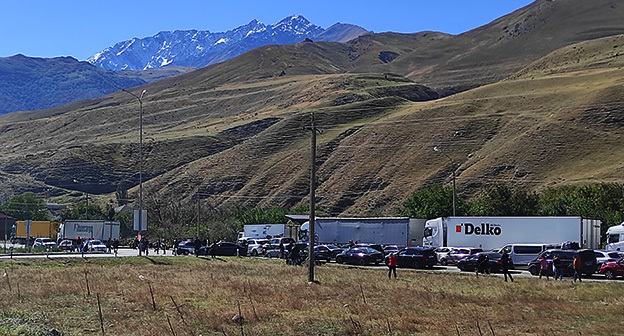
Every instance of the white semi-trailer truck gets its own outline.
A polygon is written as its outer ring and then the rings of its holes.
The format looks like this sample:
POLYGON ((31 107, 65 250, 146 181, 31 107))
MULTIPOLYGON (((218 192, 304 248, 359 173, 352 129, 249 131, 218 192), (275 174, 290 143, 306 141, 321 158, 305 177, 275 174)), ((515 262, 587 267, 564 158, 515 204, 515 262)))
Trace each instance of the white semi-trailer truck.
POLYGON ((67 220, 60 224, 58 238, 60 240, 66 239, 73 240, 77 240, 79 238, 83 240, 88 239, 95 239, 104 241, 106 240, 119 238, 120 230, 120 222, 97 220, 67 220))
MULTIPOLYGON (((419 219, 412 219, 405 217, 383 217, 361 218, 321 217, 316 217, 315 222, 315 242, 320 243, 343 244, 350 242, 367 243, 374 244, 407 246, 418 245, 422 242, 422 233, 424 228, 425 220, 419 219)), ((300 239, 308 242, 309 222, 305 222, 300 229, 300 239)))
POLYGON ((430 247, 479 247, 485 250, 500 248, 507 244, 517 243, 538 244, 560 244, 567 241, 577 242, 583 247, 595 249, 600 248, 600 221, 578 217, 442 217, 426 221, 423 240, 423 246, 430 247))
POLYGON ((621 224, 609 227, 606 233, 607 235, 607 239, 606 250, 613 251, 624 251, 624 221, 621 224))

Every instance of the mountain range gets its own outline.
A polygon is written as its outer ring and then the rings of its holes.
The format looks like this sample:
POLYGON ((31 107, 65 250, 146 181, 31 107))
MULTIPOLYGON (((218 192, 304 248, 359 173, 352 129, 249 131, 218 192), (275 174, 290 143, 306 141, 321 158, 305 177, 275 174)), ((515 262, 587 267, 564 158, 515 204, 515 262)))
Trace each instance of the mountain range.
POLYGON ((121 42, 89 58, 88 62, 82 62, 70 57, 46 58, 33 58, 22 55, 0 58, 0 114, 23 110, 34 110, 54 107, 89 98, 97 98, 116 91, 181 74, 206 65, 227 60, 254 48, 269 44, 287 44, 299 42, 309 38, 321 41, 333 41, 344 42, 368 32, 362 28, 352 25, 337 23, 326 29, 312 24, 302 16, 291 16, 273 25, 265 25, 254 19, 248 24, 223 33, 213 33, 206 31, 169 31, 161 32, 152 37, 121 42))
MULTIPOLYGON (((624 93, 624 1, 602 0, 538 1, 472 31, 455 36, 437 32, 365 34, 346 43, 307 40, 289 45, 266 45, 226 61, 128 90, 136 95, 146 90, 143 100, 145 205, 152 210, 172 202, 205 199, 213 208, 232 205, 245 207, 298 206, 308 201, 310 134, 305 129, 313 120, 322 131, 317 140, 317 203, 328 215, 391 215, 411 193, 433 183, 449 182, 454 171, 460 197, 471 197, 487 184, 507 182, 537 190, 551 186, 600 182, 622 182, 624 174, 624 93), (436 145, 444 154, 432 150, 436 145)), ((27 191, 46 192, 60 200, 81 196, 76 190, 108 198, 121 183, 131 184, 130 197, 137 198, 139 138, 139 102, 125 91, 52 109, 11 113, 0 117, 0 193, 9 194, 27 191)))
POLYGON ((160 32, 152 37, 138 38, 120 42, 91 57, 86 61, 107 70, 142 70, 162 68, 168 66, 181 66, 199 68, 227 60, 253 49, 266 45, 274 44, 279 45, 297 43, 309 39, 316 41, 326 41, 345 42, 369 32, 364 29, 354 25, 337 23, 326 29, 313 24, 300 15, 293 15, 282 20, 276 24, 266 25, 254 19, 247 24, 225 32, 216 32, 192 30, 181 30, 160 32))

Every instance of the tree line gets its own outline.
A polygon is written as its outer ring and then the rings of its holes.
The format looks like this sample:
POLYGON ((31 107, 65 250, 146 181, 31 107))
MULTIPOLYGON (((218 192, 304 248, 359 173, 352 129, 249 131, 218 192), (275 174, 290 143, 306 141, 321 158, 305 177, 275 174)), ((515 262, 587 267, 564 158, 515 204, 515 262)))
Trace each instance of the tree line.
MULTIPOLYGON (((575 186, 551 187, 538 191, 503 183, 490 185, 468 200, 457 196, 456 203, 457 216, 577 216, 601 220, 603 235, 609 226, 616 225, 624 221, 624 185, 616 183, 604 183, 575 186)), ((277 207, 265 209, 258 207, 247 208, 238 206, 216 207, 206 200, 183 201, 153 196, 144 197, 144 207, 148 212, 148 227, 147 236, 151 239, 164 238, 170 240, 178 238, 199 237, 209 241, 234 240, 245 224, 261 224, 284 223, 286 214, 308 214, 310 209, 306 205, 290 208, 277 207)), ((400 207, 385 215, 427 219, 452 216, 452 188, 438 183, 416 191, 405 200, 400 207)), ((59 220, 80 219, 114 220, 121 222, 121 235, 127 237, 134 236, 132 211, 115 213, 114 204, 108 203, 104 208, 92 202, 81 201, 75 205, 61 211, 59 220)), ((33 193, 24 193, 10 198, 0 206, 0 211, 18 219, 48 220, 50 216, 42 199, 33 193)), ((320 208, 316 210, 319 216, 328 215, 320 208)), ((125 204, 119 200, 127 198, 118 196, 118 205, 125 204)), ((151 196, 157 193, 146 193, 151 196)))

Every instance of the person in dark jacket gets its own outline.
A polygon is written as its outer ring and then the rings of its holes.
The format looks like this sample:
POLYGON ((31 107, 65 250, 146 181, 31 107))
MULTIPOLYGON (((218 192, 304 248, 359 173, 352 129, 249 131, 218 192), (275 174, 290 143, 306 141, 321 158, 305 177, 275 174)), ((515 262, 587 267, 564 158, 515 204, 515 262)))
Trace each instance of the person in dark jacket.
POLYGON ((556 281, 557 279, 562 280, 563 278, 563 270, 560 257, 557 255, 555 255, 552 260, 553 267, 555 275, 554 278, 556 281))
POLYGON ((512 282, 514 281, 512 276, 510 272, 509 271, 510 262, 511 260, 507 250, 503 250, 502 253, 501 259, 502 269, 503 275, 504 273, 505 282, 507 282, 507 276, 509 276, 509 278, 512 282))
POLYGON ((197 237, 194 241, 194 252, 197 258, 199 256, 199 252, 202 245, 202 241, 198 238, 197 237))
POLYGON ((489 271, 489 257, 484 253, 480 253, 477 260, 477 266, 475 271, 477 276, 477 278, 479 273, 487 274, 491 273, 489 271))

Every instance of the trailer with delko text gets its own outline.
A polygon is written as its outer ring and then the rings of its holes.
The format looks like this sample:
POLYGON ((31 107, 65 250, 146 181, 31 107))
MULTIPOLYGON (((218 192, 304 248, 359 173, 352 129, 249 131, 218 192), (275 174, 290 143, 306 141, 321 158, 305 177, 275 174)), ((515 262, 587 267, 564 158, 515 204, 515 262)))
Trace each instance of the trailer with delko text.
POLYGON ((601 222, 597 220, 578 217, 443 217, 426 221, 423 240, 423 246, 430 247, 478 247, 486 250, 500 248, 507 244, 515 243, 536 244, 561 244, 565 242, 578 242, 581 247, 596 249, 600 247, 600 228, 601 222))

